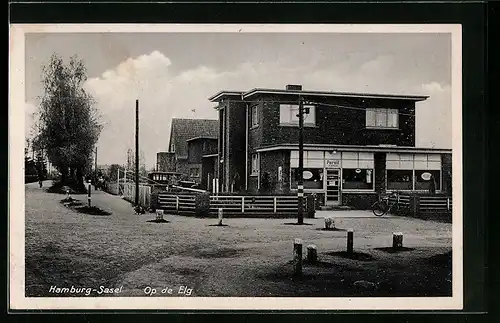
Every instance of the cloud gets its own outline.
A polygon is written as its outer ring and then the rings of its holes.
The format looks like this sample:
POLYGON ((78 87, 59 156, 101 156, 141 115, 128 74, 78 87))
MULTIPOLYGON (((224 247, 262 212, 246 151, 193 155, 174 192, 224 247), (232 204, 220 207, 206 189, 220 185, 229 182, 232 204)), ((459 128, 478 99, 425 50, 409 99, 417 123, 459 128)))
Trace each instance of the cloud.
POLYGON ((127 149, 134 147, 135 114, 135 100, 140 99, 140 149, 144 151, 147 167, 154 165, 157 151, 167 150, 171 117, 198 118, 218 118, 213 104, 206 99, 221 90, 246 90, 257 87, 283 88, 287 84, 303 84, 304 89, 338 91, 413 94, 427 94, 431 96, 427 101, 419 104, 419 118, 425 122, 424 131, 416 131, 421 145, 447 147, 446 141, 439 138, 448 138, 449 128, 443 120, 448 120, 451 93, 448 85, 433 81, 423 84, 413 81, 410 74, 405 77, 393 77, 393 72, 399 68, 392 56, 382 55, 371 57, 353 54, 348 57, 341 57, 330 60, 330 64, 319 64, 321 57, 312 57, 311 62, 307 64, 298 64, 289 59, 279 59, 263 62, 244 62, 230 70, 218 70, 210 66, 197 66, 173 75, 171 71, 172 62, 166 55, 157 51, 151 53, 128 59, 98 77, 87 80, 86 88, 96 97, 105 125, 99 143, 100 154, 102 163, 124 163, 127 149))

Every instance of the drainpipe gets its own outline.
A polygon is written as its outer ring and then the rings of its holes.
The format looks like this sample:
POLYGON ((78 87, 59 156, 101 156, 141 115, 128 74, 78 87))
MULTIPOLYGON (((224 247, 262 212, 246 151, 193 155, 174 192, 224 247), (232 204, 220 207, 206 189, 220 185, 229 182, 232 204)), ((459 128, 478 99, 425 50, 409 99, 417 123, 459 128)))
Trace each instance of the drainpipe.
MULTIPOLYGON (((248 119, 249 119, 248 115, 249 109, 249 105, 247 101, 245 104, 246 105, 245 122, 245 191, 249 190, 248 189, 248 148, 249 136, 248 119)), ((241 94, 241 100, 244 101, 243 94, 241 94)))

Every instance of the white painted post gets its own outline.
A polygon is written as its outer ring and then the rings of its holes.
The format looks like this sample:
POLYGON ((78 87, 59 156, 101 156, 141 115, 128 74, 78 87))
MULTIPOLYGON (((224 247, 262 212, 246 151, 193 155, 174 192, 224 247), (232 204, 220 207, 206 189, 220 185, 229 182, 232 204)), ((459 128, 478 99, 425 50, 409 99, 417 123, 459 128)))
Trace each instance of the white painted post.
POLYGON ((221 226, 223 225, 223 210, 222 208, 218 208, 218 225, 221 226))
POLYGON ((180 197, 176 196, 176 210, 179 210, 179 198, 180 197))
POLYGON ((244 196, 242 196, 241 199, 241 212, 244 213, 245 207, 244 196))
POLYGON ((212 179, 212 193, 215 194, 216 192, 216 179, 214 179, 216 178, 212 179))
POLYGON ((273 202, 273 212, 276 213, 277 211, 277 197, 274 197, 273 202))
POLYGON ((450 199, 451 198, 447 197, 447 209, 449 212, 450 208, 450 199))
POLYGON ((159 221, 164 219, 164 210, 160 209, 157 209, 156 212, 156 220, 158 220, 159 221))
POLYGON ((88 205, 90 208, 91 204, 91 182, 89 179, 88 186, 88 205))

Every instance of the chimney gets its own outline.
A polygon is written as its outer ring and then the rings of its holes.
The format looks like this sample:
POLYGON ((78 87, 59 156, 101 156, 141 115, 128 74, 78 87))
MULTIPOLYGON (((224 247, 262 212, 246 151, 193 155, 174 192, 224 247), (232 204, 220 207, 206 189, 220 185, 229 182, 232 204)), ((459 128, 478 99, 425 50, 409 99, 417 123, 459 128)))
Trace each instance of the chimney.
POLYGON ((286 90, 298 91, 302 91, 302 85, 296 85, 290 84, 286 86, 286 90))

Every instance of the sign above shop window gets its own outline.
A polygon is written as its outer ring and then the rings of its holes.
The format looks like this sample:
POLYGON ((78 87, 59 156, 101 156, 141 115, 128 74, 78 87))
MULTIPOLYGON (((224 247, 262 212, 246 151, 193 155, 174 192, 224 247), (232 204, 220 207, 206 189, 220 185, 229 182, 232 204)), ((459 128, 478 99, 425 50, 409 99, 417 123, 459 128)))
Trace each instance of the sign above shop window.
POLYGON ((306 179, 307 180, 312 178, 313 177, 313 173, 310 171, 304 171, 303 174, 303 179, 306 179))
POLYGON ((326 167, 329 168, 340 168, 340 160, 326 160, 326 167))
POLYGON ((432 175, 430 174, 432 173, 426 172, 425 172, 421 174, 421 178, 426 181, 430 180, 432 175))
POLYGON ((361 173, 361 169, 357 168, 359 169, 357 169, 354 171, 358 174, 361 173))

